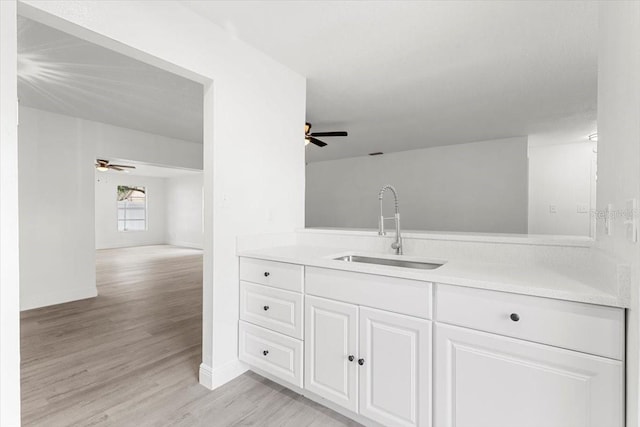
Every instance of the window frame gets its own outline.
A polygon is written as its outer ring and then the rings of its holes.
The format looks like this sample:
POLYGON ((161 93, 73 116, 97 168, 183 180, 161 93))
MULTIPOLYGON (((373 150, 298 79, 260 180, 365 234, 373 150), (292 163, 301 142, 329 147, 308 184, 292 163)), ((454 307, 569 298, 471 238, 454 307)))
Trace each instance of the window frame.
POLYGON ((122 185, 118 184, 116 187, 116 228, 119 233, 127 233, 144 232, 148 231, 148 190, 147 186, 139 185, 122 185), (126 217, 127 207, 124 208, 125 215, 125 219, 120 219, 120 215, 119 215, 121 207, 120 208, 119 191, 120 187, 125 187, 133 189, 143 189, 144 199, 144 219, 127 219, 126 217), (144 229, 139 229, 131 230, 126 228, 128 220, 129 222, 140 221, 144 221, 144 229), (124 229, 120 229, 120 223, 124 221, 124 229))

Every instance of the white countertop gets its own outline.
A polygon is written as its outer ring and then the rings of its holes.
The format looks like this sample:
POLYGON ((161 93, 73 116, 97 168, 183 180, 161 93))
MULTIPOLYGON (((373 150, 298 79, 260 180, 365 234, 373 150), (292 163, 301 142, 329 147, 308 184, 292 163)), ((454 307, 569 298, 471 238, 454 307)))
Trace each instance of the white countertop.
POLYGON ((521 265, 432 259, 400 255, 401 259, 440 262, 446 261, 444 265, 434 270, 423 270, 362 263, 347 262, 331 259, 349 253, 361 255, 391 258, 398 258, 398 256, 350 250, 343 248, 336 248, 301 246, 285 246, 256 250, 240 251, 238 255, 244 257, 255 258, 318 267, 390 276, 424 281, 500 291, 616 307, 628 307, 628 301, 621 296, 606 292, 590 284, 590 275, 577 271, 560 271, 542 266, 521 265))

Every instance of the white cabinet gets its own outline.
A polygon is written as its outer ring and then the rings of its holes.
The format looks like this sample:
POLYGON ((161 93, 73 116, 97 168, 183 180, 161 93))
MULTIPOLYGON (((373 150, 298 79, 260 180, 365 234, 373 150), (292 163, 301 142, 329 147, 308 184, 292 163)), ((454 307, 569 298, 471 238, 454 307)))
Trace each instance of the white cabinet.
POLYGON ((624 353, 624 311, 618 308, 566 301, 480 289, 438 284, 436 288, 437 302, 437 321, 555 346, 615 359, 622 360, 624 353))
POLYGON ((303 301, 302 294, 241 281, 240 288, 240 319, 298 339, 302 339, 303 331, 302 313, 303 301))
POLYGON ((310 391, 328 400, 352 411, 357 413, 357 355, 358 337, 357 322, 358 308, 354 305, 314 297, 305 296, 305 388, 310 391))
POLYGON ((425 427, 431 425, 431 322, 424 320, 368 308, 360 307, 359 324, 359 336, 360 340, 358 357, 363 363, 359 369, 359 413, 386 426, 418 426, 425 427))
POLYGON ((431 322, 425 320, 315 297, 306 296, 305 362, 305 388, 323 398, 387 426, 417 426, 426 427, 431 425, 431 322))
POLYGON ((432 303, 433 283, 394 277, 312 267, 306 267, 305 272, 305 294, 332 299, 355 304, 427 319, 432 319, 432 303))
POLYGON ((299 265, 248 258, 240 258, 240 309, 238 359, 279 381, 301 388, 303 384, 303 297, 302 292, 304 267, 299 265))
POLYGON ((274 377, 292 384, 301 388, 303 384, 302 377, 303 345, 301 341, 240 320, 239 327, 239 359, 251 365, 268 373, 274 377))
POLYGON ((274 287, 301 293, 303 289, 303 283, 304 267, 300 265, 249 258, 240 258, 240 280, 274 287))
POLYGON ((622 427, 624 423, 624 328, 625 314, 623 309, 444 284, 255 259, 241 259, 239 358, 260 372, 362 423, 394 427, 589 427, 622 427))
POLYGON ((434 396, 435 426, 442 427, 618 427, 623 426, 623 363, 619 361, 554 347, 438 323, 435 328, 435 379, 434 396))

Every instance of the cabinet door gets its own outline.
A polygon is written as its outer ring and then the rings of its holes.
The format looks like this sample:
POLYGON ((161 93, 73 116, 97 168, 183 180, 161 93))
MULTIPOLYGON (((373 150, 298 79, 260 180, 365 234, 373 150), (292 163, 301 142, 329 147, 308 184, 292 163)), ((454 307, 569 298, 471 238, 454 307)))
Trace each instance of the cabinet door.
POLYGON ((358 310, 357 306, 314 297, 305 296, 305 388, 315 394, 357 413, 357 318, 358 310), (353 360, 349 361, 349 356, 353 356, 353 360))
POLYGON ((623 362, 582 353, 467 329, 437 324, 435 330, 435 425, 442 427, 617 427, 623 426, 623 362))
POLYGON ((360 317, 359 321, 360 339, 359 357, 363 363, 359 368, 360 385, 359 398, 360 413, 386 426, 415 426, 426 427, 431 426, 431 322, 424 320, 367 308, 360 308, 360 317))

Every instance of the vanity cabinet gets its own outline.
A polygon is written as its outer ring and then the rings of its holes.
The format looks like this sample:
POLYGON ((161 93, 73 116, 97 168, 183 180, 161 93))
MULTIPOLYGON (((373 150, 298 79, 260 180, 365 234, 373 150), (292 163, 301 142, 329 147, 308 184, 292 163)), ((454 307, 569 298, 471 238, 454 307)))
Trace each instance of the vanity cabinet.
POLYGON ((425 320, 369 308, 359 307, 359 358, 364 360, 359 372, 359 414, 377 421, 386 426, 417 426, 424 427, 431 426, 431 381, 432 339, 431 334, 432 322, 425 320))
POLYGON ((366 425, 408 427, 621 427, 624 423, 625 309, 583 303, 366 273, 240 258, 240 283, 239 358, 257 371, 366 425))
POLYGON ((303 266, 286 263, 240 258, 240 310, 238 358, 242 361, 284 382, 297 387, 303 387, 303 266))
POLYGON ((311 296, 306 296, 305 349, 305 389, 340 406, 387 426, 431 426, 431 321, 311 296))
POLYGON ((523 295, 438 284, 436 288, 435 365, 434 404, 435 424, 440 427, 623 427, 624 401, 624 310, 616 308, 523 295))
POLYGON ((435 426, 442 427, 623 427, 623 365, 620 361, 479 331, 437 323, 435 330, 435 380, 434 387, 435 407, 435 426))
POLYGON ((305 296, 305 321, 305 388, 313 393, 354 412, 357 412, 358 402, 357 394, 358 390, 358 330, 357 326, 358 316, 358 309, 356 305, 343 303, 322 298, 305 296))

